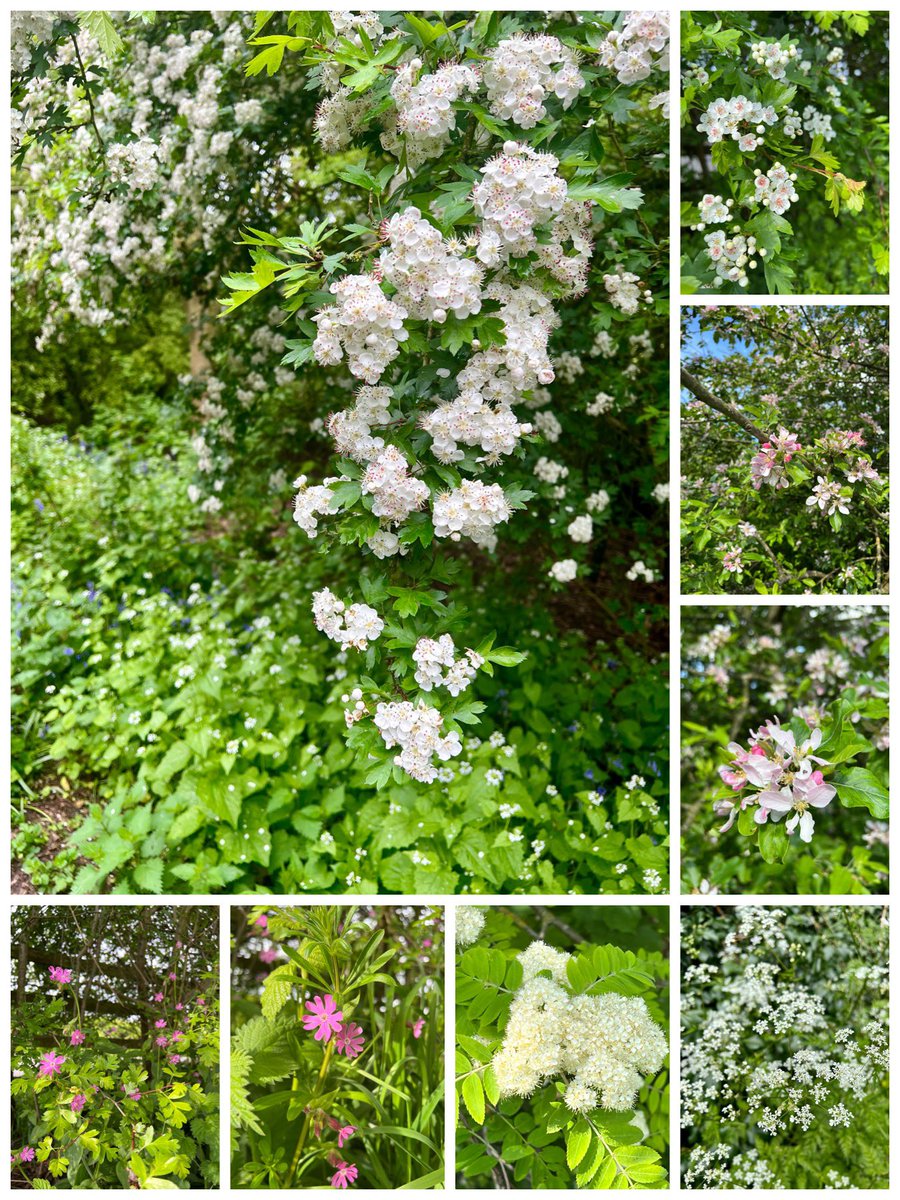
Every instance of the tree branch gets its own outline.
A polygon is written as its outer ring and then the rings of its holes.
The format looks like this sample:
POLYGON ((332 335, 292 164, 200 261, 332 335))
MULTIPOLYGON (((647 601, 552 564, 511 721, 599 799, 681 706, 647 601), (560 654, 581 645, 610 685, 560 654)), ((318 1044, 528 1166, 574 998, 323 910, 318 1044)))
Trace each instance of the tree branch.
POLYGON ((768 440, 768 435, 741 413, 737 406, 721 399, 712 394, 704 384, 682 366, 681 371, 681 383, 699 400, 722 414, 742 428, 762 444, 768 440))

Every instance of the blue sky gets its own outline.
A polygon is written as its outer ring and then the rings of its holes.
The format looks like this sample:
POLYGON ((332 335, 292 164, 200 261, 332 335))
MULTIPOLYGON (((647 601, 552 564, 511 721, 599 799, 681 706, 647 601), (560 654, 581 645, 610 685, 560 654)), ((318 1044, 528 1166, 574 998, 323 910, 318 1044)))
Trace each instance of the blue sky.
MULTIPOLYGON (((701 331, 699 318, 694 312, 685 316, 682 325, 682 360, 699 355, 714 358, 723 359, 735 353, 749 357, 753 349, 753 343, 739 338, 715 341, 712 331, 701 331)), ((692 398, 690 393, 682 388, 682 402, 685 403, 692 398)))

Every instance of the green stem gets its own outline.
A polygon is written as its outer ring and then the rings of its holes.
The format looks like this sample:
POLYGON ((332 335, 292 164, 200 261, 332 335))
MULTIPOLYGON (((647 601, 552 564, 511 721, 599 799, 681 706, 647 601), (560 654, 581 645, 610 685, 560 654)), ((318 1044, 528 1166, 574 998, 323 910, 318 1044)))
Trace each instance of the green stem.
MULTIPOLYGON (((285 1187, 289 1187, 292 1185, 307 1138, 312 1119, 311 1114, 307 1113, 300 1133, 291 1164, 285 1187)), ((327 1044, 314 1089, 310 1099, 314 1099, 321 1093, 321 1086, 327 1074, 334 1048, 334 1043, 330 1040, 327 1044)))

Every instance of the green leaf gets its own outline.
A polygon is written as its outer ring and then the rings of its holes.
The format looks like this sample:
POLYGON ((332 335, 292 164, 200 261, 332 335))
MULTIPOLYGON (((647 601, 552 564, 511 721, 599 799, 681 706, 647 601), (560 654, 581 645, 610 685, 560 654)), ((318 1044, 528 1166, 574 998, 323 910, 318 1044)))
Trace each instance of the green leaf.
POLYGON ((766 823, 758 826, 758 843, 760 852, 764 860, 768 863, 775 863, 783 858, 790 844, 789 839, 782 825, 773 821, 767 821, 766 823))
POLYGON ((566 1140, 567 1153, 566 1160, 570 1169, 575 1169, 585 1156, 591 1141, 592 1133, 590 1128, 584 1119, 580 1119, 568 1134, 566 1140))
POLYGON ((151 858, 141 863, 134 869, 133 876, 135 882, 142 891, 159 894, 163 891, 163 882, 164 862, 158 858, 151 858))
POLYGON ((95 38, 104 54, 110 57, 117 55, 123 48, 124 44, 111 19, 109 13, 101 11, 90 11, 79 14, 78 20, 81 26, 95 38))
POLYGON ((292 964, 282 964, 269 973, 264 984, 261 1005, 263 1015, 270 1020, 274 1018, 287 1002, 290 997, 293 983, 294 968, 292 964), (284 978, 288 974, 292 978, 284 978))
POLYGON ((469 1114, 478 1126, 483 1126, 485 1118, 485 1101, 483 1085, 478 1074, 470 1074, 464 1080, 462 1086, 462 1097, 469 1114))
POLYGON ((870 770, 860 767, 853 767, 833 776, 830 781, 837 789, 838 798, 844 807, 865 807, 876 820, 887 820, 889 813, 889 798, 887 790, 870 770))

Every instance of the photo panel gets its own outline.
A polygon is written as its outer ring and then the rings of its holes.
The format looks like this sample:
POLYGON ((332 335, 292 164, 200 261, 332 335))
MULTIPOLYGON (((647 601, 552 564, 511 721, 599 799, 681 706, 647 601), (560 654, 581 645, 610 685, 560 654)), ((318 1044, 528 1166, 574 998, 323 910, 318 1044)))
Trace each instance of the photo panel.
POLYGON ((219 1187, 220 1071, 219 985, 219 909, 213 905, 22 904, 11 909, 10 938, 11 1008, 11 1187, 18 1189, 207 1190, 219 1187))
POLYGON ((429 905, 295 905, 269 904, 232 906, 231 1011, 231 1182, 234 1189, 438 1189, 444 1187, 444 909, 429 905))
POLYGON ((833 903, 826 906, 696 905, 682 909, 680 1030, 681 1034, 680 1098, 682 1133, 681 1183, 685 1189, 790 1190, 878 1190, 889 1188, 889 921, 887 905, 833 903))
POLYGON ((456 906, 456 1084, 459 1102, 456 1154, 457 1186, 461 1189, 667 1188, 669 1137, 669 908, 661 905, 572 905, 554 904, 456 906))

